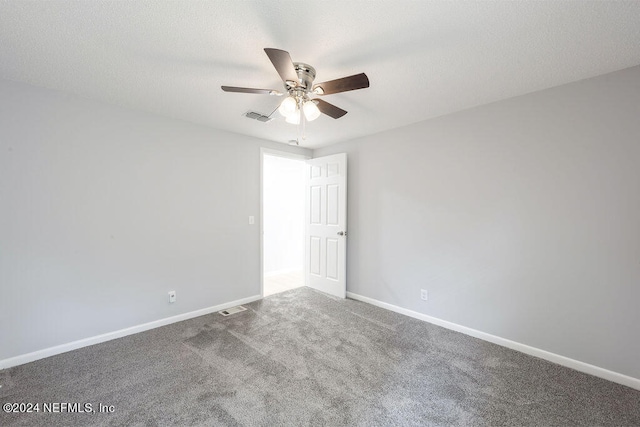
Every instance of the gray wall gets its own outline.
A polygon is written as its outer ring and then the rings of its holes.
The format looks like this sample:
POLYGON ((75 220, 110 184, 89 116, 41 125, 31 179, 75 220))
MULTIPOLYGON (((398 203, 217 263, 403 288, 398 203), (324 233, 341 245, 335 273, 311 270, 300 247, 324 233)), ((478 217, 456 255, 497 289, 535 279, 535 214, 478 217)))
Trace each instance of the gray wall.
POLYGON ((473 109, 314 151, 314 157, 347 151, 349 165, 348 230, 348 291, 426 314, 635 377, 640 378, 640 108, 640 66, 473 109), (420 301, 420 288, 430 291, 430 301, 420 301))
POLYGON ((308 151, 98 103, 57 92, 0 80, 0 360, 13 356, 155 320, 260 294, 260 247, 259 242, 260 146, 301 153, 308 151), (168 305, 167 291, 177 290, 177 303, 168 305), (256 225, 248 225, 248 215, 256 216, 256 225))

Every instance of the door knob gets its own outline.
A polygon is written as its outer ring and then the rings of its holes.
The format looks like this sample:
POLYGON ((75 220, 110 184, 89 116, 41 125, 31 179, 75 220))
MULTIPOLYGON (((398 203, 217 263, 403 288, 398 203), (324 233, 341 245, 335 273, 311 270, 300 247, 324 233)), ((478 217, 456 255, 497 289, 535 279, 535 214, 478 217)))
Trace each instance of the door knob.
POLYGON ((339 231, 337 234, 340 236, 346 236, 347 234, 347 232, 339 231))

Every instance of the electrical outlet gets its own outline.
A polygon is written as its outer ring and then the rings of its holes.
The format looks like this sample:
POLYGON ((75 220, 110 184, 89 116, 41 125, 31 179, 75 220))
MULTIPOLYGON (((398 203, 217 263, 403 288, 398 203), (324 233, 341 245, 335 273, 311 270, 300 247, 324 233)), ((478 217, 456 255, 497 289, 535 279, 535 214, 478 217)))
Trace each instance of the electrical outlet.
POLYGON ((428 299, 428 291, 424 289, 421 289, 421 299, 425 301, 429 300, 428 299))
POLYGON ((169 291, 168 293, 169 299, 169 303, 175 303, 176 301, 176 291, 169 291))

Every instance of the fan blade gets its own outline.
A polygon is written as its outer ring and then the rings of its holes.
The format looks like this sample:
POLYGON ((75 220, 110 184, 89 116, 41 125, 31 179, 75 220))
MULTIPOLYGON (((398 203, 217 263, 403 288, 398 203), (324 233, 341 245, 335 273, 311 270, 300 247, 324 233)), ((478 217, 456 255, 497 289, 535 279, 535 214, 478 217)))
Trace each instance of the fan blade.
POLYGON ((221 86, 222 90, 226 92, 250 93, 253 94, 262 94, 282 96, 281 92, 274 90, 265 89, 247 88, 241 87, 221 86))
POLYGON ((313 85, 313 91, 319 95, 325 95, 360 89, 369 87, 369 80, 365 73, 362 73, 338 79, 320 83, 313 85))
POLYGON ((268 56, 281 78, 285 83, 290 82, 290 86, 298 86, 298 77, 289 53, 283 50, 271 48, 265 48, 264 50, 268 56))
POLYGON ((338 119, 348 113, 344 110, 334 105, 324 101, 320 99, 314 99, 313 102, 317 103, 317 107, 322 113, 327 115, 335 119, 338 119))

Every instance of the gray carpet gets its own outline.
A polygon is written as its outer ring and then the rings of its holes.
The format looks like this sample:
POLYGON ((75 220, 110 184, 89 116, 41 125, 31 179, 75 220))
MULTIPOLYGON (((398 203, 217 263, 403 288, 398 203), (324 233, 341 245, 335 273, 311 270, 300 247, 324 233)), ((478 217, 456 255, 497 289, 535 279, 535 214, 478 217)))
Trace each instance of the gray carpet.
POLYGON ((71 414, 67 413, 7 414, 0 412, 0 425, 111 425, 296 426, 505 425, 535 425, 544 426, 592 425, 640 426, 640 392, 470 337, 356 301, 335 299, 305 287, 247 304, 248 310, 225 318, 216 313, 0 371, 0 402, 90 402, 96 411, 99 403, 114 406, 114 413, 71 414))

